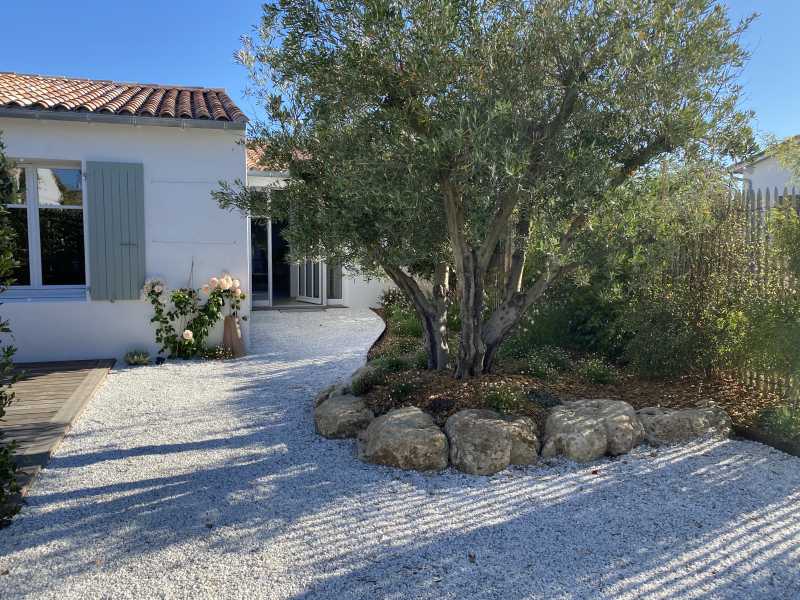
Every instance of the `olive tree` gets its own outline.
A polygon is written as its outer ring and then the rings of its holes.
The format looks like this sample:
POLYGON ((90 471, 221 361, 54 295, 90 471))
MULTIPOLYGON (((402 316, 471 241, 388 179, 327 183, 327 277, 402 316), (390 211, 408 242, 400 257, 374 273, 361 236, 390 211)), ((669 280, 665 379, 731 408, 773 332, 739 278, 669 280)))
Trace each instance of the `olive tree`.
MULTIPOLYGON (((409 295, 423 320, 430 345, 446 352, 445 320, 448 296, 455 298, 461 322, 456 375, 467 378, 490 370, 498 348, 529 308, 542 301, 550 285, 576 268, 572 249, 596 213, 635 172, 663 155, 691 152, 742 152, 749 143, 747 116, 738 112, 735 76, 746 57, 737 40, 749 21, 731 24, 723 7, 711 0, 278 0, 266 4, 256 35, 246 39, 239 59, 249 67, 255 93, 263 99, 269 117, 254 131, 265 164, 287 165, 292 176, 284 193, 271 196, 225 187, 216 195, 223 205, 290 217, 287 237, 298 253, 379 266, 409 295)), ((443 366, 433 353, 430 366, 443 366)))

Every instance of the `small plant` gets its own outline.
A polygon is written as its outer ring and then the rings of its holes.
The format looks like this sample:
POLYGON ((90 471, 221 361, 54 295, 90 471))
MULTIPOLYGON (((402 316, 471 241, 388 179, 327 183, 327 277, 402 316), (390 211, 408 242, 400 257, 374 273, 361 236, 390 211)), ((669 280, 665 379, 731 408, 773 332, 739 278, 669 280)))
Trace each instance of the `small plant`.
POLYGON ((409 360, 401 356, 388 355, 378 358, 372 361, 371 365, 385 372, 399 372, 408 370, 412 368, 412 366, 409 360))
POLYGON ((553 379, 560 373, 569 370, 572 366, 569 355, 562 349, 554 346, 544 346, 533 349, 527 357, 526 363, 528 375, 542 379, 553 379))
POLYGON ((759 420, 762 427, 768 431, 780 437, 800 443, 800 406, 780 406, 765 410, 760 416, 759 420))
POLYGON ((148 365, 150 362, 150 357, 148 352, 143 350, 134 350, 126 353, 124 357, 126 364, 130 366, 137 366, 148 365))
POLYGON ((428 368, 428 358, 427 353, 423 350, 419 350, 414 353, 413 362, 414 368, 423 370, 428 368))
POLYGON ((506 414, 514 412, 520 408, 525 403, 526 399, 524 393, 516 386, 509 384, 496 384, 491 386, 485 397, 486 405, 496 411, 502 413, 506 414))
POLYGON ((607 384, 614 383, 618 378, 618 372, 614 367, 598 357, 591 357, 581 360, 578 366, 577 372, 580 378, 589 383, 602 384, 607 384))
POLYGON ((381 307, 388 313, 397 307, 409 310, 412 308, 411 304, 402 291, 396 288, 385 290, 380 299, 381 307))
POLYGON ((415 389, 414 385, 409 382, 401 382, 394 382, 390 387, 390 394, 391 398, 397 401, 403 401, 409 398, 413 393, 415 389))
POLYGON ((418 340, 410 338, 394 338, 377 352, 374 356, 375 359, 390 356, 402 356, 419 350, 420 344, 418 340))
POLYGON ((415 315, 411 315, 403 314, 403 316, 396 320, 393 319, 390 323, 390 326, 395 334, 402 337, 415 338, 421 338, 423 334, 423 328, 421 323, 415 315))
POLYGON ((382 369, 378 368, 370 368, 364 370, 360 375, 352 380, 351 385, 351 390, 354 395, 359 396, 363 395, 369 392, 372 388, 385 382, 385 375, 382 369))

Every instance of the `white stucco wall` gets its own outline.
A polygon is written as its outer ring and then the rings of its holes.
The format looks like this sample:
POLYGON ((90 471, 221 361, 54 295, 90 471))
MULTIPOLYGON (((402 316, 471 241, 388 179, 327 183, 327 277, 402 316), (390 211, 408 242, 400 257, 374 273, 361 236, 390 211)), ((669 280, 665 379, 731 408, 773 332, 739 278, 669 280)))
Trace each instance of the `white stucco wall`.
POLYGON ((766 191, 769 187, 771 194, 776 187, 781 195, 785 187, 791 189, 792 186, 799 187, 793 180, 791 173, 780 165, 776 158, 772 157, 768 157, 753 164, 746 167, 742 170, 742 175, 745 182, 745 189, 749 189, 766 191))
MULTIPOLYGON (((244 147, 237 143, 243 135, 240 131, 104 124, 70 123, 42 120, 0 118, 0 128, 9 158, 74 161, 101 161, 142 163, 144 167, 146 265, 147 277, 162 277, 170 288, 188 286, 198 287, 211 276, 226 271, 239 278, 249 298, 250 279, 248 222, 239 213, 220 210, 209 194, 221 180, 245 180, 244 147)), ((25 301, 4 302, 0 314, 9 320, 19 361, 121 357, 128 350, 140 348, 156 352, 150 305, 143 301, 98 302, 86 300, 65 302, 25 301)), ((221 325, 212 333, 211 344, 221 341, 221 325)), ((249 315, 249 299, 242 314, 249 315)), ((91 275, 87 268, 87 283, 91 286, 91 275)), ((87 256, 93 249, 86 247, 87 256)))

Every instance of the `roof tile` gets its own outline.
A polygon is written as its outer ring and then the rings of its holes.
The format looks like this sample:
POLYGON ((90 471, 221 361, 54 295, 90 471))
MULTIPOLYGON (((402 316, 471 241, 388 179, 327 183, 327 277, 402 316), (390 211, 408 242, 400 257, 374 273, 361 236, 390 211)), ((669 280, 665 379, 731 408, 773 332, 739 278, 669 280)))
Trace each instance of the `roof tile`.
POLYGON ((245 123, 248 119, 222 89, 191 87, 179 87, 45 76, 0 72, 0 108, 18 108, 48 111, 81 111, 166 118, 199 119, 245 123))

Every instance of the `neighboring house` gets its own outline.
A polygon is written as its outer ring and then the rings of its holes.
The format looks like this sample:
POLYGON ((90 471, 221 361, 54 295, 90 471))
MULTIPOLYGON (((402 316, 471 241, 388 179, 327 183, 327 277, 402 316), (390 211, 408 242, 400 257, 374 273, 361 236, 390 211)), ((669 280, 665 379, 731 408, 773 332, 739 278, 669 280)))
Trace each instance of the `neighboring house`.
POLYGON ((766 151, 758 154, 750 161, 736 165, 734 171, 742 176, 743 182, 743 191, 751 190, 756 191, 761 190, 764 194, 769 188, 771 195, 777 188, 779 195, 783 194, 785 188, 789 189, 793 187, 800 188, 797 180, 790 171, 783 167, 775 156, 766 151))
MULTIPOLYGON (((132 348, 156 351, 151 306, 141 298, 145 278, 160 277, 171 288, 190 286, 198 288, 212 276, 227 272, 240 279, 248 297, 240 314, 249 316, 251 291, 257 304, 270 304, 288 291, 287 299, 321 303, 348 302, 360 306, 374 304, 382 286, 354 279, 352 287, 320 263, 287 266, 289 285, 278 279, 276 245, 268 224, 253 226, 241 214, 220 209, 210 194, 223 181, 248 180, 244 142, 247 118, 222 89, 129 83, 0 73, 0 131, 9 157, 16 162, 20 193, 8 207, 17 235, 18 283, 1 296, 3 317, 10 320, 19 361, 119 357, 132 348), (267 255, 259 253, 266 241, 267 255)), ((284 175, 251 171, 253 185, 278 185, 284 175)), ((211 335, 210 344, 221 341, 221 323, 211 335)))

